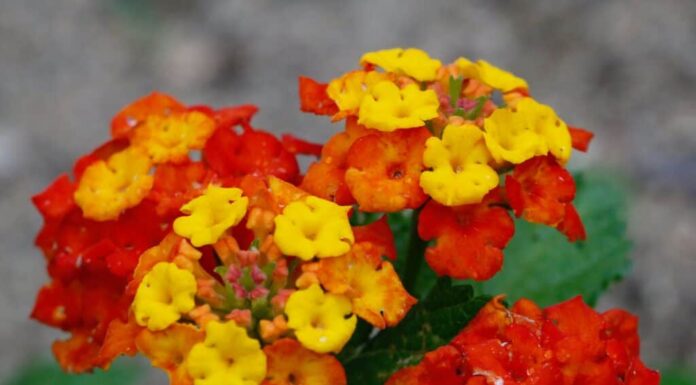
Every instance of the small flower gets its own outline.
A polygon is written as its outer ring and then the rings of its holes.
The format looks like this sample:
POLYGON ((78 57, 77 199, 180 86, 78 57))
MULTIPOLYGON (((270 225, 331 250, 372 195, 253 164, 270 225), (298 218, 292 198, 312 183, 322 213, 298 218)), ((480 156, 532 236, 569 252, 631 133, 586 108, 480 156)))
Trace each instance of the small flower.
POLYGON ((226 188, 209 185, 204 194, 190 201, 181 208, 182 212, 189 215, 177 218, 173 224, 174 231, 179 235, 190 239, 192 244, 197 247, 215 243, 227 229, 238 224, 245 215, 248 204, 248 198, 242 196, 242 191, 237 188, 226 188))
POLYGON ((206 325, 206 336, 204 341, 195 345, 191 350, 186 360, 186 366, 190 375, 193 379, 195 385, 255 385, 260 384, 266 374, 266 357, 261 349, 258 341, 249 337, 246 330, 231 321, 225 323, 213 321, 206 325))
POLYGON ((512 174, 506 177, 505 189, 508 201, 516 216, 521 216, 526 220, 533 223, 540 223, 556 228, 568 237, 570 241, 575 241, 585 239, 585 229, 572 203, 575 196, 576 188, 572 175, 551 156, 539 156, 528 160, 521 164, 516 166, 512 174))
POLYGON ((497 189, 490 192, 481 203, 452 207, 443 206, 434 201, 429 201, 420 213, 418 224, 418 231, 421 238, 427 241, 436 239, 434 245, 427 248, 425 258, 432 269, 439 275, 445 275, 459 279, 487 280, 500 270, 503 260, 503 249, 514 235, 514 223, 506 209, 494 205, 499 198, 497 189))
POLYGON ((493 158, 500 163, 507 161, 514 164, 518 164, 538 155, 545 155, 549 152, 563 164, 570 158, 572 148, 571 137, 566 125, 549 106, 541 104, 530 98, 523 98, 513 107, 509 106, 495 110, 484 122, 486 144, 493 158))
POLYGON ((168 373, 171 384, 190 384, 192 380, 189 375, 185 364, 185 360, 192 348, 197 344, 203 341, 204 337, 204 333, 195 326, 188 324, 175 323, 165 330, 155 332, 145 329, 136 336, 135 341, 138 351, 148 358, 153 366, 163 369, 168 373))
POLYGON ((148 116, 144 123, 135 129, 131 142, 135 146, 141 148, 150 156, 154 163, 179 162, 186 160, 190 150, 199 150, 203 148, 207 140, 215 130, 215 120, 203 113, 194 111, 165 115, 156 114, 148 116))
POLYGON ((382 68, 386 71, 401 75, 407 75, 419 81, 431 81, 436 79, 438 69, 443 65, 439 60, 430 58, 428 54, 420 49, 410 48, 406 49, 398 48, 377 51, 365 53, 359 62, 364 65, 369 64, 376 65, 382 68))
POLYGON ((359 70, 349 72, 338 78, 331 81, 326 90, 327 94, 344 114, 356 114, 365 96, 370 88, 379 82, 389 80, 388 76, 380 72, 359 70))
POLYGON ((433 170, 422 172, 420 179, 420 184, 424 191, 435 200, 443 205, 450 206, 479 203, 487 193, 498 185, 499 177, 496 171, 487 164, 492 160, 483 139, 483 134, 479 128, 471 124, 449 125, 445 127, 442 139, 433 136, 427 140, 426 147, 423 157, 423 163, 433 170))
POLYGON ((268 375, 262 385, 345 385, 347 381, 344 370, 341 364, 332 354, 319 354, 304 348, 295 340, 286 338, 277 341, 263 348, 268 360, 268 375))
POLYGON ((154 331, 165 329, 180 319, 181 315, 186 313, 193 309, 195 305, 194 297, 196 292, 196 280, 191 272, 179 268, 173 263, 161 262, 154 266, 152 270, 145 276, 137 290, 133 303, 133 310, 137 324, 154 331))
POLYGON ((304 260, 310 260, 316 256, 320 258, 333 257, 343 254, 349 250, 354 238, 347 215, 351 207, 346 207, 312 196, 290 203, 284 208, 282 214, 275 218, 275 227, 274 239, 278 247, 284 254, 298 257, 304 260))
POLYGON ((298 340, 307 348, 318 353, 339 352, 351 337, 356 327, 357 319, 355 315, 346 318, 352 311, 351 301, 343 295, 324 293, 318 284, 314 284, 308 288, 294 292, 288 300, 284 311, 288 317, 288 327, 294 330, 298 340))
POLYGON ((390 132, 399 129, 415 128, 424 126, 426 121, 438 116, 439 103, 437 94, 432 90, 420 90, 417 84, 408 84, 401 90, 395 83, 388 81, 382 81, 370 88, 368 94, 364 97, 360 106, 358 123, 377 130, 390 132))
POLYGON ((499 90, 504 93, 516 90, 527 90, 528 86, 525 80, 516 76, 509 72, 501 69, 484 60, 479 60, 475 63, 465 58, 460 58, 454 63, 464 78, 469 78, 477 80, 492 88, 499 90))
POLYGON ((131 147, 110 156, 106 161, 98 160, 88 166, 84 171, 74 194, 75 203, 82 209, 84 217, 99 221, 116 220, 122 212, 139 204, 149 192, 153 184, 153 177, 148 174, 151 167, 151 162, 143 152, 131 147))
POLYGON ((325 259, 319 262, 318 277, 322 284, 330 293, 343 294, 351 299, 354 313, 380 329, 398 324, 417 301, 404 288, 399 277, 390 262, 382 260, 379 247, 367 242, 355 244, 350 252, 337 258, 325 259))
POLYGON ((419 183, 421 173, 424 168, 422 160, 426 141, 431 135, 425 127, 406 130, 401 130, 394 132, 375 132, 359 139, 351 146, 346 163, 348 168, 345 174, 345 181, 361 210, 371 212, 393 212, 408 208, 415 208, 420 206, 427 198, 419 183))

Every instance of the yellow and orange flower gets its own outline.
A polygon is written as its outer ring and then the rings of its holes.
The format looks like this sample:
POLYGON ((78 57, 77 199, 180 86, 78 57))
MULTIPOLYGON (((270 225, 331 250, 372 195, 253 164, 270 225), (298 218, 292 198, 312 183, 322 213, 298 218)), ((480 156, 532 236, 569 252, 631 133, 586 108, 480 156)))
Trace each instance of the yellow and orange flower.
POLYGON ((148 154, 154 163, 179 162, 187 160, 190 150, 202 150, 207 140, 214 132, 216 125, 212 118, 201 112, 193 111, 166 115, 151 115, 139 126, 135 129, 131 141, 132 145, 141 149, 148 154))
POLYGON ((83 173, 74 195, 75 203, 82 208, 85 217, 99 221, 115 220, 124 211, 139 204, 148 194, 153 184, 153 179, 149 172, 152 165, 148 157, 142 152, 134 148, 128 148, 110 156, 106 161, 98 160, 87 167, 83 173))
POLYGON ((307 349, 295 340, 286 338, 277 341, 270 345, 265 346, 263 350, 267 357, 268 367, 268 373, 261 385, 347 385, 345 372, 339 361, 332 354, 320 354, 307 349))
POLYGON ((343 294, 351 299, 354 313, 369 322, 374 326, 381 329, 398 324, 417 301, 404 288, 399 277, 390 262, 382 260, 380 249, 372 244, 367 242, 355 244, 349 253, 339 257, 320 261, 317 275, 321 283, 330 293, 343 294))

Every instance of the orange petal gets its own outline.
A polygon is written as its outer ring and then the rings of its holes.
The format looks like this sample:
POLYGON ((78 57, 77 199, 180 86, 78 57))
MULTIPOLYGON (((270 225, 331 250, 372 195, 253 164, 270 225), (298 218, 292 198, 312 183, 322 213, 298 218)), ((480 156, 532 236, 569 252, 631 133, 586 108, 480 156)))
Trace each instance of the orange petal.
POLYGON ((338 112, 338 108, 332 99, 330 99, 326 92, 327 84, 319 83, 312 79, 307 77, 299 76, 299 86, 300 108, 302 112, 310 112, 319 115, 332 115, 338 112))

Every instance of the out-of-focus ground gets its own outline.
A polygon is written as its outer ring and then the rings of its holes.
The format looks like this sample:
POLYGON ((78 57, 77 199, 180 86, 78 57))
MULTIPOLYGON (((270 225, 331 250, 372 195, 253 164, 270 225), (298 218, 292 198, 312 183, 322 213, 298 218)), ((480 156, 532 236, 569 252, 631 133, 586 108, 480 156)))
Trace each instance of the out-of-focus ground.
POLYGON ((82 0, 0 0, 0 288, 0 380, 18 364, 49 351, 51 339, 59 334, 26 319, 38 288, 46 279, 42 257, 31 243, 41 221, 27 199, 71 165, 72 160, 107 138, 110 118, 124 104, 155 89, 172 93, 185 102, 225 105, 253 102, 262 108, 255 125, 277 132, 286 131, 322 141, 337 129, 323 119, 302 115, 297 109, 296 76, 303 74, 326 80, 354 67, 363 51, 396 46, 418 46, 447 62, 461 55, 489 60, 528 79, 535 97, 555 107, 565 121, 597 132, 590 155, 575 155, 572 166, 613 170, 630 182, 632 195, 630 233, 635 243, 633 273, 599 302, 601 310, 618 304, 640 315, 644 358, 653 366, 681 363, 696 366, 696 105, 696 4, 693 0, 557 1, 512 2, 500 0, 284 1, 82 0))

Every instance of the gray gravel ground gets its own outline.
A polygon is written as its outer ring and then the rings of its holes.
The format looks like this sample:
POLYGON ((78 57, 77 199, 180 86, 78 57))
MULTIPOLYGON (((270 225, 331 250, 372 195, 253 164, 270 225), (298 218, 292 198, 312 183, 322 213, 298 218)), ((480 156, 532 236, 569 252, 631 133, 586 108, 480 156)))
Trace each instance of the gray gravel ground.
POLYGON ((123 104, 156 88, 174 94, 186 102, 223 105, 253 102, 262 108, 256 124, 276 132, 288 131, 321 141, 333 132, 326 121, 301 114, 296 107, 296 76, 303 74, 326 80, 354 66, 362 51, 395 46, 418 46, 447 61, 461 55, 484 58, 527 78, 536 97, 553 106, 568 122, 594 130, 598 134, 590 155, 575 157, 574 166, 614 170, 632 181, 631 235, 635 241, 633 274, 600 302, 600 309, 619 304, 641 315, 644 358, 653 365, 680 362, 696 366, 696 207, 696 2, 692 0, 465 1, 459 0, 300 1, 68 0, 0 0, 0 244, 0 380, 18 364, 47 351, 56 333, 27 320, 37 288, 46 279, 42 259, 31 243, 41 221, 28 202, 28 195, 38 191, 77 157, 106 138, 110 118, 123 104))

